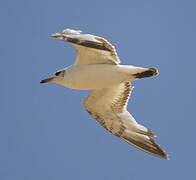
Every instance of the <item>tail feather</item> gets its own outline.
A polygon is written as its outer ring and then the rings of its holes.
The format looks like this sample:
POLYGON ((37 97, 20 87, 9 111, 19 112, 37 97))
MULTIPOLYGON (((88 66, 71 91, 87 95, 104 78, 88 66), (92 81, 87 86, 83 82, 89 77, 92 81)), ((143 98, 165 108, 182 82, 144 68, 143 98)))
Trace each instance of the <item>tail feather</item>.
POLYGON ((155 68, 150 68, 142 72, 134 74, 135 78, 143 78, 148 77, 155 76, 159 74, 158 70, 155 68))
POLYGON ((132 133, 126 133, 122 136, 120 137, 128 143, 134 146, 143 151, 159 157, 166 159, 168 159, 168 156, 164 150, 156 143, 152 137, 145 135, 134 132, 130 132, 132 133))

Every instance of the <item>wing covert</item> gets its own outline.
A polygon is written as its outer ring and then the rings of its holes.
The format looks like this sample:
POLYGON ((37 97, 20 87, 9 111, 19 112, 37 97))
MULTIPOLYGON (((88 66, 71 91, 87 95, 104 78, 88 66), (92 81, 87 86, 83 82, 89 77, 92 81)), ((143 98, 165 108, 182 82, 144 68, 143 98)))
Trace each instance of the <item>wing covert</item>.
POLYGON ((81 34, 81 31, 74 30, 68 29, 66 29, 61 33, 52 34, 51 37, 57 38, 68 42, 75 46, 77 52, 76 63, 77 64, 119 64, 120 62, 119 58, 116 52, 115 47, 110 44, 107 40, 101 37, 96 36, 89 34, 81 34))
MULTIPOLYGON (((121 133, 121 132, 124 128, 124 124, 120 118, 118 117, 118 113, 121 113, 126 112, 127 103, 130 95, 131 93, 132 88, 128 82, 127 83, 123 83, 111 88, 107 89, 95 90, 88 96, 84 102, 84 106, 90 115, 94 117, 101 125, 109 131, 116 135, 121 133)), ((133 122, 131 123, 134 123, 134 119, 133 122)))

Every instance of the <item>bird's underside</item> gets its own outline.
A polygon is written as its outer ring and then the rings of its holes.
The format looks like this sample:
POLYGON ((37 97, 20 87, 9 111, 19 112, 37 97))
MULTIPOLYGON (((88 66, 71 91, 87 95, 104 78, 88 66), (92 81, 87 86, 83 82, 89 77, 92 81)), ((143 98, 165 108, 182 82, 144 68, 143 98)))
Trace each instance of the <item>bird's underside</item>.
MULTIPOLYGON (((162 150, 160 146, 154 142, 154 136, 153 132, 149 129, 137 123, 130 113, 127 110, 127 104, 131 93, 133 88, 129 81, 119 83, 114 86, 101 89, 94 89, 86 99, 84 102, 84 106, 88 113, 93 117, 106 129, 113 134, 119 137, 128 143, 134 146, 143 151, 159 157, 167 159, 168 157, 164 150, 162 150)), ((117 55, 115 48, 106 40, 104 38, 88 34, 82 34, 78 31, 67 29, 61 33, 57 33, 50 36, 69 42, 76 47, 77 52, 77 56, 75 66, 85 65, 88 66, 92 64, 110 64, 111 66, 115 66, 119 65, 120 61, 117 55)), ((149 69, 144 69, 141 73, 141 69, 132 76, 136 79, 153 76, 159 74, 155 68, 147 68, 149 69)), ((44 82, 48 82, 54 77, 41 81, 44 82)))

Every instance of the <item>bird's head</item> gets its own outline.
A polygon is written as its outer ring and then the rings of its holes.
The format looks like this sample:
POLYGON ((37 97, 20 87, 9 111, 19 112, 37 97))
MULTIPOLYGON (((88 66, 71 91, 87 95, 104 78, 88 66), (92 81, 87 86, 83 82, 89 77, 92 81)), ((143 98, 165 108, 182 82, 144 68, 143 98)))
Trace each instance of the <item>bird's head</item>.
POLYGON ((60 84, 61 84, 61 82, 63 79, 65 75, 65 70, 60 70, 56 72, 51 76, 45 79, 41 80, 40 84, 41 83, 43 83, 54 82, 60 84))

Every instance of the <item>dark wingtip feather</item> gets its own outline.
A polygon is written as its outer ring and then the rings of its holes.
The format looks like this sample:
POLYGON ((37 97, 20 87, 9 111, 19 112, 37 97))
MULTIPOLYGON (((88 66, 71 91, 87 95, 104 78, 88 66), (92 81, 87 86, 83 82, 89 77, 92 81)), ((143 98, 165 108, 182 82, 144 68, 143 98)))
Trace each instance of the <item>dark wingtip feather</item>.
POLYGON ((147 137, 143 136, 142 136, 138 134, 138 136, 133 137, 129 136, 131 137, 126 136, 120 137, 123 139, 128 143, 147 153, 151 154, 158 157, 166 159, 170 159, 169 158, 166 152, 156 143, 155 142, 153 138, 146 136, 147 137))
POLYGON ((156 148, 155 154, 153 153, 151 154, 159 156, 160 157, 168 160, 169 158, 168 154, 160 147, 161 146, 157 144, 154 140, 155 139, 150 138, 151 143, 152 141, 153 146, 157 147, 156 148))

